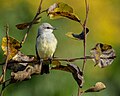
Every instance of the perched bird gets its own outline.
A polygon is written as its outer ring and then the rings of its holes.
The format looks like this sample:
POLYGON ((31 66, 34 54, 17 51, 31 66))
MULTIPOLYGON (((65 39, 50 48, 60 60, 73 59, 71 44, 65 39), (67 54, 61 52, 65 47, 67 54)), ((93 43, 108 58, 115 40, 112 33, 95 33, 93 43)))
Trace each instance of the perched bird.
POLYGON ((55 28, 48 23, 43 23, 43 24, 39 26, 38 31, 37 37, 36 40, 36 51, 37 59, 39 59, 42 64, 41 74, 46 73, 46 74, 49 73, 49 64, 43 64, 42 60, 48 58, 46 59, 50 60, 50 64, 51 62, 51 60, 53 56, 56 49, 57 44, 57 40, 53 33, 51 32, 57 28, 55 28))

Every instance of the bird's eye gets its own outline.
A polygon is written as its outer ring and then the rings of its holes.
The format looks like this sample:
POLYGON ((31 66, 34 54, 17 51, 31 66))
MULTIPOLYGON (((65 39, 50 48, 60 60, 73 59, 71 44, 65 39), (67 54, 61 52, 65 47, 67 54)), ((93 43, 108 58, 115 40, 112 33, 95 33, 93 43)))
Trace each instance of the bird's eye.
POLYGON ((50 27, 46 27, 46 29, 50 29, 50 27))

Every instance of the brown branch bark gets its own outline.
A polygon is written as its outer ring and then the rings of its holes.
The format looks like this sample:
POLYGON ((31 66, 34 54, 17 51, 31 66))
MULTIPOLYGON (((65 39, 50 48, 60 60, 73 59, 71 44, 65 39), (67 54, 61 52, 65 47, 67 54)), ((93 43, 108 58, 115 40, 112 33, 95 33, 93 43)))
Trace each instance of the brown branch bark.
POLYGON ((28 29, 26 33, 21 42, 21 47, 22 45, 25 41, 31 28, 32 28, 32 24, 33 25, 35 20, 40 17, 38 16, 45 11, 42 11, 41 13, 41 8, 43 0, 41 0, 37 11, 35 16, 32 21, 32 23, 31 21, 28 29))
MULTIPOLYGON (((80 57, 72 58, 53 58, 52 62, 53 61, 59 61, 72 62, 79 60, 87 59, 85 60, 90 59, 88 60, 94 59, 94 57, 88 56, 84 57, 82 57, 78 58, 80 57)), ((39 60, 36 60, 32 61, 9 61, 8 64, 19 63, 32 63, 36 64, 39 63, 39 60)), ((101 57, 100 59, 113 59, 117 57, 115 55, 114 57, 104 58, 101 57)), ((4 65, 6 63, 0 63, 0 65, 4 65)), ((49 61, 47 59, 43 61, 49 61)))
MULTIPOLYGON (((86 63, 86 27, 88 16, 89 9, 89 5, 87 0, 85 0, 86 14, 86 15, 83 26, 84 33, 84 35, 85 33, 83 42, 84 50, 84 57, 85 59, 83 61, 82 71, 84 76, 84 71, 86 63)), ((78 95, 76 96, 82 96, 81 92, 81 88, 78 88, 78 95)))
POLYGON ((2 85, 2 90, 1 88, 0 96, 2 96, 3 92, 3 90, 5 87, 5 79, 7 67, 9 56, 9 33, 8 35, 9 30, 9 26, 8 25, 4 26, 6 27, 6 32, 7 44, 7 55, 5 63, 3 66, 2 70, 3 70, 2 74, 1 78, 2 76, 2 82, 4 82, 2 85))
MULTIPOLYGON (((85 0, 86 13, 86 15, 83 26, 83 29, 85 33, 84 37, 85 36, 83 41, 84 51, 84 57, 86 57, 86 26, 88 18, 89 6, 88 2, 89 1, 85 0)), ((85 63, 86 65, 86 59, 84 59, 83 64, 82 70, 84 74, 85 63)))

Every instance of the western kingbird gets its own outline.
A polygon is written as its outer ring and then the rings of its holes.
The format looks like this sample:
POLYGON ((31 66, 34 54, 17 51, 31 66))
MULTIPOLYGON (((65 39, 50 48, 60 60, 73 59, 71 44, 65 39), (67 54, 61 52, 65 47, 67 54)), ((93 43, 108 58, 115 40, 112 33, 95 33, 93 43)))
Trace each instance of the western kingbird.
POLYGON ((42 64, 45 62, 40 61, 42 60, 47 58, 48 60, 52 60, 51 59, 53 56, 56 49, 57 44, 57 40, 53 33, 52 33, 55 28, 48 23, 44 23, 41 25, 40 26, 38 29, 38 32, 36 40, 36 53, 38 60, 39 58, 40 62, 42 65, 41 74, 45 73, 49 73, 49 64, 42 64))

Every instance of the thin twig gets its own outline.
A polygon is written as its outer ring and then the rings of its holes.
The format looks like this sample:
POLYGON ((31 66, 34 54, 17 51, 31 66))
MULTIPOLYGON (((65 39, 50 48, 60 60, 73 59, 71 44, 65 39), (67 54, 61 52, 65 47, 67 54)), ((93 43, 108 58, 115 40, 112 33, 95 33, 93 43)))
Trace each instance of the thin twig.
POLYGON ((86 12, 86 18, 85 18, 83 26, 85 27, 88 19, 89 8, 89 4, 88 4, 87 0, 85 0, 86 12))
POLYGON ((29 26, 29 27, 26 33, 21 42, 21 47, 22 45, 25 41, 27 37, 29 32, 32 27, 33 24, 36 19, 36 17, 37 19, 39 15, 45 11, 42 11, 41 13, 41 8, 43 0, 41 0, 36 14, 29 26))
MULTIPOLYGON (((84 21, 83 28, 83 29, 85 33, 84 32, 85 35, 83 36, 85 36, 83 41, 84 51, 84 57, 86 57, 86 27, 88 16, 89 9, 89 5, 87 1, 88 0, 85 0, 86 12, 86 17, 84 21)), ((83 64, 82 71, 84 74, 85 63, 86 65, 86 59, 84 59, 83 64)))
POLYGON ((4 87, 5 87, 5 78, 6 74, 7 66, 9 58, 9 35, 8 34, 9 30, 9 26, 8 25, 4 26, 6 27, 6 32, 7 44, 7 54, 5 64, 3 66, 3 73, 2 71, 3 78, 2 82, 4 82, 2 85, 2 87, 1 91, 0 96, 2 96, 4 87))
POLYGON ((10 78, 6 80, 0 84, 0 85, 8 82, 12 79, 10 78))
POLYGON ((77 96, 82 96, 81 92, 81 88, 79 86, 78 88, 78 92, 77 96))
MULTIPOLYGON (((85 0, 86 14, 86 15, 83 26, 84 36, 83 44, 84 48, 84 58, 86 58, 86 25, 88 17, 89 7, 87 0, 85 0)), ((86 65, 86 59, 84 59, 83 62, 82 71, 84 75, 85 63, 86 65)), ((78 95, 76 96, 81 96, 82 95, 81 92, 81 88, 78 88, 78 95)))
MULTIPOLYGON (((12 84, 11 82, 10 84, 11 79, 12 78, 10 78, 6 80, 1 84, 4 84, 7 83, 7 84, 3 87, 2 88, 1 90, 4 91, 6 87, 7 88, 11 83, 12 84), (9 82, 8 84, 7 81, 8 82, 9 82)), ((1 92, 2 93, 1 91, 0 96, 2 96, 1 92)))
POLYGON ((85 57, 81 57, 69 58, 54 58, 53 61, 64 61, 69 62, 73 62, 77 60, 89 59, 93 59, 95 57, 87 56, 85 57))

